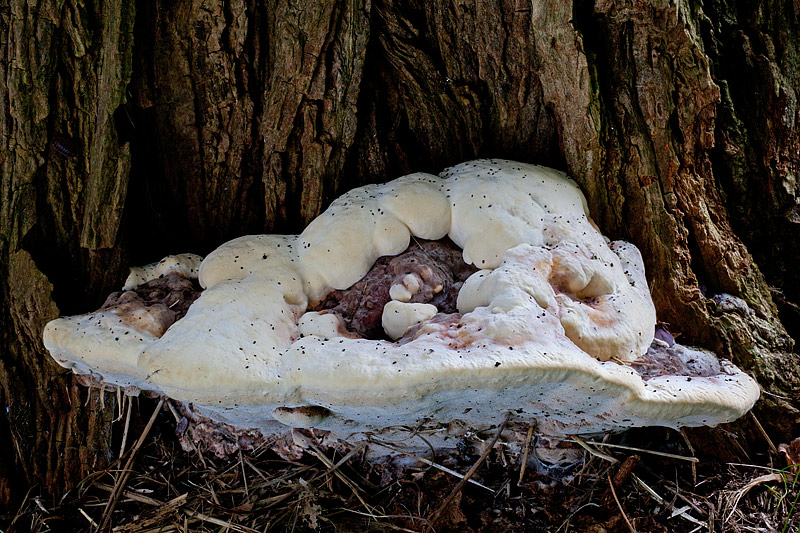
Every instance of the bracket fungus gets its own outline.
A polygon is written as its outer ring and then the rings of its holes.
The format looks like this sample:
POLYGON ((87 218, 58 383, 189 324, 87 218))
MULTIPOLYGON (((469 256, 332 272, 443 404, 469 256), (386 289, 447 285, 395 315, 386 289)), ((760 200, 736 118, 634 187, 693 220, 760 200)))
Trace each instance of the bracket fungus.
POLYGON ((501 422, 508 412, 541 421, 550 434, 592 433, 629 427, 714 425, 733 420, 751 409, 760 389, 748 375, 711 353, 654 339, 656 317, 639 251, 630 243, 607 241, 590 219, 584 197, 573 180, 553 169, 502 160, 478 160, 454 166, 438 176, 416 173, 383 184, 360 187, 340 197, 299 235, 245 235, 222 245, 201 261, 194 255, 172 256, 163 264, 134 271, 125 288, 96 313, 53 320, 44 331, 45 344, 58 363, 79 373, 95 373, 106 383, 155 391, 194 405, 198 412, 220 422, 273 434, 288 426, 328 429, 343 435, 417 424, 421 420, 482 425, 501 422), (191 300, 181 312, 172 312, 173 300, 191 300))

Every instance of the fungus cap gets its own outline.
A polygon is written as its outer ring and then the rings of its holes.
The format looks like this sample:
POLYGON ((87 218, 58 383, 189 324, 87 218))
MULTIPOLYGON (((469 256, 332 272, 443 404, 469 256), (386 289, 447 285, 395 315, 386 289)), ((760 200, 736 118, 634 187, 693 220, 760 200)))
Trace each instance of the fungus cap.
POLYGON ((381 185, 368 185, 341 196, 299 236, 246 236, 224 244, 201 262, 198 281, 206 288, 184 316, 160 335, 132 325, 124 346, 117 345, 121 308, 55 320, 45 328, 45 344, 59 363, 100 374, 108 383, 136 384, 194 404, 202 412, 222 422, 274 432, 275 422, 351 432, 414 424, 424 418, 446 423, 457 418, 474 425, 501 421, 510 410, 524 417, 547 420, 552 433, 588 433, 637 426, 713 425, 735 419, 749 409, 758 397, 758 387, 749 376, 706 351, 654 342, 655 312, 646 282, 642 257, 632 244, 606 241, 589 219, 584 198, 574 182, 556 170, 502 160, 478 160, 447 169, 440 177, 418 173, 381 185), (464 281, 457 298, 458 313, 441 313, 431 301, 417 301, 424 281, 417 272, 401 272, 387 283, 382 323, 391 340, 354 338, 337 315, 318 306, 334 291, 344 291, 364 277, 380 256, 401 254, 413 239, 440 239, 446 235, 463 250, 463 259, 480 269, 464 281), (663 363, 682 359, 710 361, 701 367, 663 363), (650 371, 642 373, 636 360, 647 360, 650 371))
POLYGON ((170 255, 157 262, 140 267, 130 267, 130 273, 123 286, 123 290, 129 290, 149 281, 162 277, 173 272, 179 273, 187 278, 197 278, 200 265, 203 259, 200 255, 186 253, 188 254, 170 255))

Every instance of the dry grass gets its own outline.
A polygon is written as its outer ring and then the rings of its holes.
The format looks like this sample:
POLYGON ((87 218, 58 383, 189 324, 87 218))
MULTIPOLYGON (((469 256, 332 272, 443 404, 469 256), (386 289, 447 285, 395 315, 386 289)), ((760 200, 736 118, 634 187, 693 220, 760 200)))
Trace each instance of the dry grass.
POLYGON ((414 467, 398 465, 399 461, 366 461, 366 444, 326 447, 310 433, 308 450, 298 461, 282 459, 266 446, 221 461, 200 449, 184 453, 174 435, 175 421, 165 409, 145 433, 142 422, 130 429, 130 440, 135 442, 114 465, 90 476, 56 503, 30 491, 16 515, 0 521, 0 531, 90 531, 141 532, 388 531, 518 531, 610 533, 615 532, 800 532, 800 469, 791 469, 768 447, 750 464, 719 463, 701 457, 698 463, 682 433, 669 430, 632 431, 600 443, 574 438, 582 448, 583 458, 571 465, 553 466, 540 462, 535 447, 538 435, 526 426, 512 425, 504 432, 518 431, 533 443, 514 449, 504 445, 504 434, 496 428, 476 435, 481 447, 465 441, 458 451, 444 456, 427 456, 414 467))

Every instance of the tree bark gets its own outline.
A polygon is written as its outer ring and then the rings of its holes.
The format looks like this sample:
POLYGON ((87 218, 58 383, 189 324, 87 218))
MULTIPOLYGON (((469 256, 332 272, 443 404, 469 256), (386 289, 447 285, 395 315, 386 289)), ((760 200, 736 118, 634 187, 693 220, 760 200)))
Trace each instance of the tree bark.
POLYGON ((130 146, 119 142, 115 120, 131 76, 132 54, 133 2, 111 1, 93 5, 45 0, 18 0, 0 9, 0 80, 0 164, 2 184, 0 191, 0 320, 0 409, 0 436, 10 437, 0 441, 0 495, 7 506, 21 499, 29 486, 38 485, 42 492, 59 495, 90 472, 104 466, 110 458, 111 422, 115 396, 84 390, 48 356, 40 337, 45 323, 58 315, 82 312, 101 301, 104 293, 117 286, 128 259, 120 234, 130 175, 130 146))
POLYGON ((117 0, 88 5, 70 0, 14 0, 0 12, 0 169, 0 275, 3 279, 0 339, 0 496, 8 506, 35 483, 54 496, 109 460, 114 395, 85 392, 47 356, 41 342, 41 328, 50 318, 94 309, 125 277, 127 265, 151 262, 168 253, 206 253, 229 238, 249 233, 298 232, 335 197, 363 183, 385 181, 413 171, 437 172, 447 165, 482 156, 508 158, 562 168, 581 184, 594 218, 607 236, 633 241, 642 251, 659 317, 685 342, 706 346, 751 372, 765 391, 755 413, 775 439, 786 439, 800 430, 800 368, 792 340, 800 334, 800 244, 798 94, 800 83, 800 7, 793 1, 711 0, 705 3, 577 0, 572 4, 542 0, 444 1, 349 0, 302 3, 274 0, 266 6, 252 0, 135 3, 117 0), (722 292, 742 299, 739 307, 717 305, 722 292))

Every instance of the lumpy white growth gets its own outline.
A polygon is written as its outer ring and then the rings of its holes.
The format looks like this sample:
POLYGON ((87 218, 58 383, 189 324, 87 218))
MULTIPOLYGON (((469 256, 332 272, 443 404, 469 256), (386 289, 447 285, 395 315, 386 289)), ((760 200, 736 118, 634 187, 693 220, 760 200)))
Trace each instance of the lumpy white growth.
MULTIPOLYGON (((131 321, 122 308, 52 321, 44 331, 45 344, 61 365, 99 374, 108 382, 153 389, 195 405, 213 418, 243 427, 271 428, 275 422, 347 431, 415 424, 421 417, 444 422, 459 418, 473 424, 493 423, 512 410, 525 417, 548 418, 551 432, 578 433, 647 425, 712 425, 734 419, 748 410, 759 396, 755 381, 726 362, 714 375, 642 377, 626 364, 644 355, 652 344, 656 319, 639 251, 628 243, 607 241, 589 219, 584 199, 575 183, 558 171, 499 159, 460 164, 437 176, 416 173, 385 184, 362 187, 339 198, 299 236, 255 235, 232 240, 211 253, 199 266, 199 282, 206 289, 184 316, 165 331, 148 332, 146 315, 131 321), (343 332, 335 314, 305 311, 335 289, 346 289, 364 277, 380 256, 403 253, 413 238, 435 240, 447 236, 463 250, 463 259, 481 269, 466 280, 458 296, 458 314, 442 316, 433 305, 410 302, 422 285, 417 274, 403 275, 392 283, 382 322, 388 336, 399 341, 357 339, 343 332)), ((136 271, 135 285, 163 274, 153 265, 136 271)), ((187 277, 198 271, 192 260, 183 259, 187 277)))
POLYGON ((334 201, 326 211, 310 223, 297 240, 296 249, 298 269, 305 283, 305 292, 311 301, 317 301, 333 289, 346 289, 365 276, 377 259, 382 256, 399 254, 408 247, 411 236, 432 240, 443 238, 451 227, 450 206, 446 197, 441 191, 441 179, 429 174, 417 173, 380 185, 369 185, 352 191, 334 201))
POLYGON ((408 302, 419 290, 422 285, 422 280, 418 274, 414 273, 405 275, 399 283, 396 283, 390 287, 390 297, 394 300, 401 302, 408 302))
POLYGON ((178 255, 170 255, 157 262, 140 267, 134 267, 130 268, 130 273, 123 287, 123 290, 129 290, 149 281, 165 276, 170 273, 178 273, 187 278, 193 279, 197 279, 200 266, 203 259, 201 256, 194 254, 180 254, 178 255))
POLYGON ((437 313, 437 309, 434 305, 423 303, 409 303, 392 300, 383 307, 382 324, 385 332, 391 339, 396 340, 403 336, 409 328, 434 317, 437 313))
POLYGON ((307 312, 300 317, 298 324, 298 330, 301 336, 307 336, 312 335, 329 339, 341 336, 340 331, 341 326, 339 318, 335 314, 329 313, 307 312))

